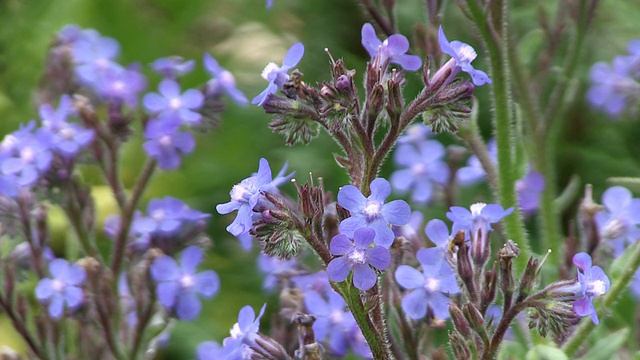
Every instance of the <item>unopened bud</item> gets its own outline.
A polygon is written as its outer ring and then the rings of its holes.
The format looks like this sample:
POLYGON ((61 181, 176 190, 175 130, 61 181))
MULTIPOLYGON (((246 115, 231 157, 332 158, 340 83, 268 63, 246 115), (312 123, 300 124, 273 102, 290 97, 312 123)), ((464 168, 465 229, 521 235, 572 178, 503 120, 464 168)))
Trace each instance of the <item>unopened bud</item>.
POLYGON ((477 331, 484 329, 484 318, 480 312, 473 303, 468 303, 464 305, 462 311, 464 316, 470 324, 471 328, 477 331))
POLYGON ((471 352, 466 342, 465 338, 456 332, 449 333, 449 342, 452 348, 454 355, 455 359, 471 359, 471 352))
POLYGON ((460 333, 463 337, 468 338, 471 336, 471 333, 468 321, 465 318, 462 311, 459 307, 454 301, 449 304, 449 311, 454 325, 458 333, 460 333))

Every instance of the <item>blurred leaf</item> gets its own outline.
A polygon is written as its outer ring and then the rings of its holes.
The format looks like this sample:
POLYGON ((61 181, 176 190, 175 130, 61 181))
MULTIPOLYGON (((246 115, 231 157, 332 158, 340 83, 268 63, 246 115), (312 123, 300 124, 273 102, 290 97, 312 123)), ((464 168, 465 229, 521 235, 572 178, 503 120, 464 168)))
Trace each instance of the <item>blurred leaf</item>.
POLYGON ((640 192, 640 178, 634 177, 613 177, 608 179, 608 182, 612 184, 613 185, 617 185, 625 187, 634 192, 640 192))
POLYGON ((628 337, 630 332, 628 328, 624 328, 616 332, 601 339, 594 345, 591 348, 581 359, 584 360, 596 360, 607 359, 614 355, 626 341, 628 337))
POLYGON ((568 359, 564 352, 556 347, 549 345, 537 345, 527 352, 525 359, 528 360, 561 360, 568 359))
POLYGON ((511 341, 504 341, 501 346, 497 356, 497 360, 515 360, 524 358, 526 355, 526 350, 520 343, 511 341))

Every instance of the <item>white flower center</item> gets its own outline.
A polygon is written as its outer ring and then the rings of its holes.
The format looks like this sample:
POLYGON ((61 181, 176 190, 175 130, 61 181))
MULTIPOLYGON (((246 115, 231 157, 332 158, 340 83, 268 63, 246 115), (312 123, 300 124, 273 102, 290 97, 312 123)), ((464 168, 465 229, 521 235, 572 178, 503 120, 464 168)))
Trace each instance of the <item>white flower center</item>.
POLYGON ((457 54, 459 55, 461 63, 462 62, 470 62, 474 60, 475 59, 477 55, 474 49, 470 45, 464 44, 458 50, 457 54))
POLYGON ((172 139, 170 135, 163 135, 158 141, 161 146, 167 148, 165 147, 170 147, 172 144, 172 139))
POLYGON ((337 310, 337 309, 333 311, 332 312, 330 315, 331 322, 334 324, 342 324, 342 323, 344 319, 344 314, 341 310, 337 310))
POLYGON ((119 93, 122 92, 125 88, 125 83, 122 81, 116 81, 112 84, 112 88, 115 92, 119 93))
POLYGON ((602 230, 602 237, 608 240, 615 239, 621 236, 627 232, 628 228, 628 223, 619 218, 613 218, 606 224, 602 230))
POLYGON ((358 250, 356 249, 351 252, 348 256, 352 263, 359 264, 363 264, 366 262, 365 253, 363 250, 358 250))
POLYGON ((484 208, 486 205, 486 203, 485 203, 479 202, 481 203, 476 203, 471 205, 470 207, 471 213, 473 217, 480 216, 481 212, 484 208))
POLYGON ((605 293, 606 291, 605 283, 601 280, 594 280, 596 281, 588 282, 587 285, 586 293, 591 295, 594 296, 599 296, 605 293))
POLYGON ((172 109, 177 110, 182 106, 182 102, 180 98, 179 97, 175 97, 171 99, 170 98, 169 105, 172 109))
POLYGON ((253 193, 249 187, 243 182, 240 183, 233 186, 230 192, 231 201, 232 200, 238 202, 248 202, 253 193))
POLYGON ((24 162, 29 163, 33 162, 35 158, 35 151, 30 147, 26 147, 20 151, 20 157, 24 162))
POLYGON ((61 129, 59 133, 59 134, 63 139, 67 140, 71 140, 73 139, 75 135, 75 131, 71 128, 70 127, 66 127, 62 129, 61 129))
POLYGON ((240 328, 238 323, 235 323, 231 329, 230 332, 231 337, 235 339, 241 338, 243 334, 242 330, 240 328))
POLYGON ((440 287, 440 280, 439 280, 435 278, 427 278, 424 283, 424 287, 427 291, 431 293, 439 291, 440 287))
POLYGON ((272 72, 276 72, 281 69, 280 68, 278 65, 272 62, 268 63, 262 72, 261 75, 265 80, 269 81, 268 75, 272 73, 272 72))
POLYGON ((414 175, 422 175, 426 173, 426 167, 425 165, 421 163, 417 163, 412 166, 412 171, 414 175))
POLYGON ((381 207, 380 203, 376 201, 368 201, 362 211, 366 218, 370 220, 375 218, 379 215, 381 207))
POLYGON ((151 216, 154 220, 159 221, 163 221, 166 216, 166 214, 164 210, 162 209, 157 209, 151 213, 151 216))
POLYGON ((183 289, 184 288, 190 288, 194 286, 195 284, 195 279, 190 275, 185 275, 180 279, 180 283, 183 289))
POLYGON ((235 85, 235 79, 231 72, 225 70, 221 73, 219 75, 219 79, 221 83, 228 87, 234 87, 235 85))
POLYGON ((63 291, 65 287, 65 284, 59 280, 58 279, 54 279, 52 282, 52 286, 54 290, 54 291, 59 293, 63 291))

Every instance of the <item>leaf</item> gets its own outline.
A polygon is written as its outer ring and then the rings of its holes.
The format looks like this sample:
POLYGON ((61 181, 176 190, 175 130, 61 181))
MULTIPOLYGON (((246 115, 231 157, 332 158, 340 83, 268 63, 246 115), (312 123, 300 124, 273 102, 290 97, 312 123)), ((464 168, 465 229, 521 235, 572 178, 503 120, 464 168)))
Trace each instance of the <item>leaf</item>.
POLYGON ((528 360, 568 360, 568 358, 561 349, 558 349, 557 347, 549 345, 536 345, 527 353, 525 359, 528 360))
POLYGON ((593 360, 608 359, 618 351, 626 341, 629 335, 629 328, 624 328, 620 330, 599 340, 584 356, 579 359, 586 360, 593 360))
POLYGON ((520 343, 512 341, 504 341, 500 347, 497 357, 497 360, 512 360, 521 359, 525 357, 526 353, 526 349, 520 343))
POLYGON ((606 180, 613 185, 617 185, 625 187, 632 191, 640 191, 640 178, 630 177, 613 177, 606 180))

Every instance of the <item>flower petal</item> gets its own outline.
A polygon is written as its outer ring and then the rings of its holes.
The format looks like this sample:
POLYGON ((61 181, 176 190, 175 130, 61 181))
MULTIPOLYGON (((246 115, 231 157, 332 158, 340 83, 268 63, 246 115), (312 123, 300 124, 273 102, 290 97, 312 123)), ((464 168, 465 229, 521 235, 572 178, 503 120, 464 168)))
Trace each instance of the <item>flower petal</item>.
POLYGON ((402 299, 401 306, 405 313, 409 318, 417 320, 422 318, 426 315, 427 309, 427 300, 425 291, 421 287, 408 294, 402 299))
POLYGON ((376 283, 377 277, 375 271, 367 264, 356 264, 353 268, 354 273, 353 278, 353 283, 355 287, 363 291, 371 289, 376 283))
POLYGON ((424 280, 424 276, 421 272, 410 266, 406 265, 400 265, 396 270, 394 276, 398 284, 402 287, 406 289, 414 289, 422 287, 424 280))
POLYGON ((220 285, 220 281, 218 275, 212 270, 208 270, 199 273, 195 275, 196 283, 195 287, 196 291, 206 298, 209 298, 215 295, 219 291, 220 285))
POLYGON ((359 212, 363 209, 366 202, 366 198, 362 194, 358 188, 352 185, 347 185, 340 188, 337 198, 339 205, 353 213, 359 212))
POLYGON ((334 259, 328 264, 327 269, 327 273, 330 279, 335 282, 341 282, 345 280, 349 274, 351 270, 351 264, 346 257, 339 257, 334 259))
POLYGON ((176 314, 179 319, 188 320, 192 320, 197 317, 201 310, 201 303, 198 297, 194 291, 182 291, 178 296, 177 301, 175 305, 176 314))
POLYGON ((391 257, 388 249, 384 247, 380 246, 376 246, 367 252, 368 257, 368 261, 372 266, 381 271, 385 270, 390 265, 391 261, 391 257))
POLYGON ((330 245, 330 253, 333 255, 344 255, 350 251, 354 248, 352 241, 348 239, 348 237, 343 234, 338 234, 332 238, 330 245))

